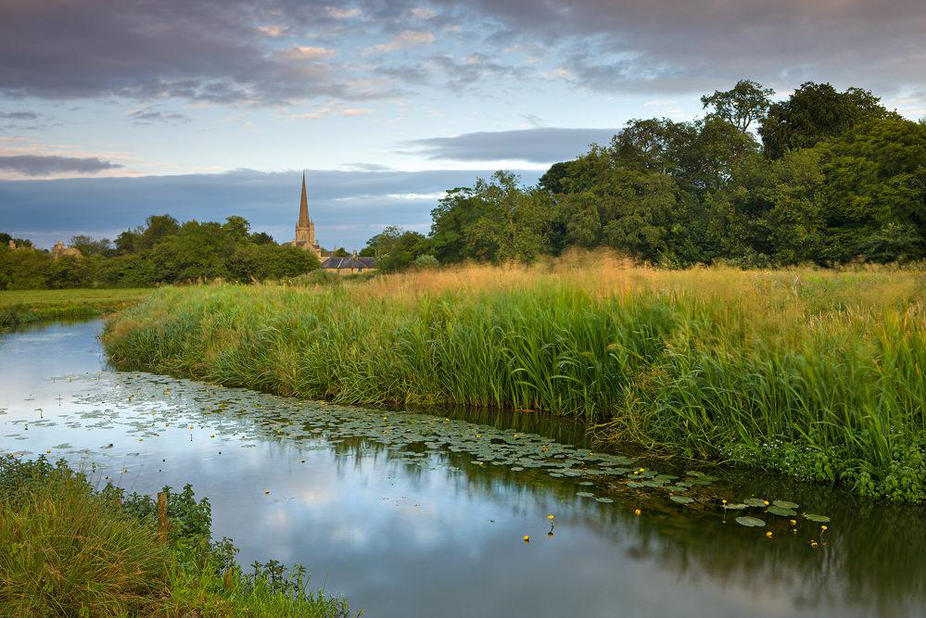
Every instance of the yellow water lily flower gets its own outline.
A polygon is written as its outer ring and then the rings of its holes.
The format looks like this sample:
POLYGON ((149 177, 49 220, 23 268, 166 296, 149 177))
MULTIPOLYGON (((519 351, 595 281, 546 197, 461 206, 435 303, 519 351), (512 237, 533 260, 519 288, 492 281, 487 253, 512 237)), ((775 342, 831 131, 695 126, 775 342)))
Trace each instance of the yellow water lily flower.
POLYGON ((530 541, 530 537, 527 535, 526 534, 523 538, 523 540, 526 544, 527 543, 530 541))
POLYGON ((634 510, 634 515, 637 516, 641 515, 641 509, 638 508, 634 510))
POLYGON ((768 538, 772 538, 773 534, 772 531, 767 531, 766 533, 766 537, 768 538))
POLYGON ((553 520, 555 519, 555 515, 551 514, 548 514, 547 517, 547 519, 552 521, 553 520))

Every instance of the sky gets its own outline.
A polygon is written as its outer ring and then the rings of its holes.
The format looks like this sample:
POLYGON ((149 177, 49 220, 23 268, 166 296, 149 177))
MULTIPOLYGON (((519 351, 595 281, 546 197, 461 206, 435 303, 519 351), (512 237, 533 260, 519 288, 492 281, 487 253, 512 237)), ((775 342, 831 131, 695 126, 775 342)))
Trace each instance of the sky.
POLYGON ((307 171, 310 212, 323 247, 362 248, 367 238, 391 224, 427 233, 431 212, 445 189, 468 185, 500 168, 518 172, 524 184, 533 184, 551 163, 576 157, 592 143, 604 143, 631 118, 656 117, 689 120, 703 114, 699 96, 732 87, 740 78, 758 80, 783 98, 805 81, 830 82, 840 90, 853 85, 872 90, 886 106, 914 120, 926 116, 926 5, 920 0, 478 0, 338 2, 303 0, 0 0, 0 229, 46 247, 79 233, 111 238, 153 214, 170 213, 179 219, 220 220, 237 213, 281 242, 293 239, 302 171, 307 171))

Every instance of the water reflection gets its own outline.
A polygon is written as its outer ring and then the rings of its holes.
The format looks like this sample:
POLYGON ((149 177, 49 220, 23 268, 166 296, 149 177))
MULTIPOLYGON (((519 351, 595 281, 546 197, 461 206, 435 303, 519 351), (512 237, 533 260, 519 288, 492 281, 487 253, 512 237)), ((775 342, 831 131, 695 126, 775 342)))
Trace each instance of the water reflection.
MULTIPOLYGON (((833 516, 824 539, 816 526, 801 520, 798 534, 789 534, 786 520, 772 521, 774 537, 767 540, 763 531, 746 529, 702 506, 682 507, 666 500, 664 492, 629 489, 614 475, 550 477, 564 468, 520 465, 521 454, 488 459, 517 434, 539 432, 558 441, 530 442, 548 455, 568 442, 585 447, 575 426, 527 414, 512 417, 461 410, 447 415, 472 421, 307 403, 142 374, 117 374, 107 370, 96 339, 99 322, 20 332, 0 339, 0 449, 34 455, 50 451, 130 489, 149 493, 189 482, 213 503, 216 535, 233 537, 242 550, 241 562, 271 558, 308 564, 316 583, 347 597, 370 616, 742 616, 926 615, 926 532, 922 509, 873 505, 821 488, 756 477, 733 477, 708 491, 729 496, 763 495, 790 499, 833 516), (611 498, 611 504, 577 496, 579 490, 611 498), (553 536, 549 536, 548 512, 557 515, 553 536), (809 539, 826 542, 811 550, 809 539)), ((592 469, 619 469, 620 460, 592 461, 592 469)), ((563 459, 578 458, 581 451, 562 449, 563 459)))

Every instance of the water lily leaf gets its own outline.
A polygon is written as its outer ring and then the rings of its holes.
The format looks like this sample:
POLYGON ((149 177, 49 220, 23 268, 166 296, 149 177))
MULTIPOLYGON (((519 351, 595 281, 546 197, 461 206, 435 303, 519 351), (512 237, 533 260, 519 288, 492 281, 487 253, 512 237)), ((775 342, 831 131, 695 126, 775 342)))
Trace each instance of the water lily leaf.
POLYGON ((760 498, 749 498, 742 501, 749 507, 765 507, 765 500, 760 498))
POLYGON ((794 509, 798 508, 798 504, 793 502, 782 500, 774 500, 772 505, 786 509, 794 509))
POLYGON ((594 497, 594 494, 589 492, 581 491, 576 493, 576 496, 583 497, 594 497))
POLYGON ((613 503, 613 500, 609 498, 604 497, 603 497, 596 498, 596 501, 602 503, 613 503))
POLYGON ((830 518, 827 516, 817 514, 807 513, 802 513, 804 518, 814 522, 821 523, 826 523, 830 522, 830 518))
POLYGON ((734 503, 730 504, 723 505, 723 508, 727 510, 742 510, 747 508, 747 505, 742 503, 734 503))
POLYGON ((762 527, 766 526, 765 521, 754 517, 746 516, 736 517, 736 522, 741 525, 748 527, 762 527))
POLYGON ((767 512, 776 515, 784 517, 791 517, 796 516, 797 512, 792 509, 775 505, 771 506, 767 509, 767 512))
POLYGON ((669 497, 671 501, 681 504, 688 504, 695 501, 691 498, 686 496, 681 496, 673 495, 669 497))

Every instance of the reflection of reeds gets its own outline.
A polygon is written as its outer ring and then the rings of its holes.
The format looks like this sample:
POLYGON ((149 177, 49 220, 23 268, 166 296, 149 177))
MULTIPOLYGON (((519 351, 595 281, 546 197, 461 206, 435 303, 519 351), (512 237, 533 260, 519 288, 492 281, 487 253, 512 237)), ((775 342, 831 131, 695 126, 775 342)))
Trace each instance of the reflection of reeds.
POLYGON ((364 404, 458 404, 578 415, 603 424, 607 440, 634 442, 656 450, 706 458, 736 458, 803 476, 847 481, 863 492, 910 500, 922 499, 926 482, 922 453, 926 439, 926 378, 926 323, 922 271, 879 269, 841 272, 801 269, 756 272, 713 267, 674 271, 634 267, 604 254, 576 255, 527 267, 469 267, 402 274, 334 287, 214 286, 163 290, 108 324, 103 343, 117 366, 177 374, 283 394, 364 404))

